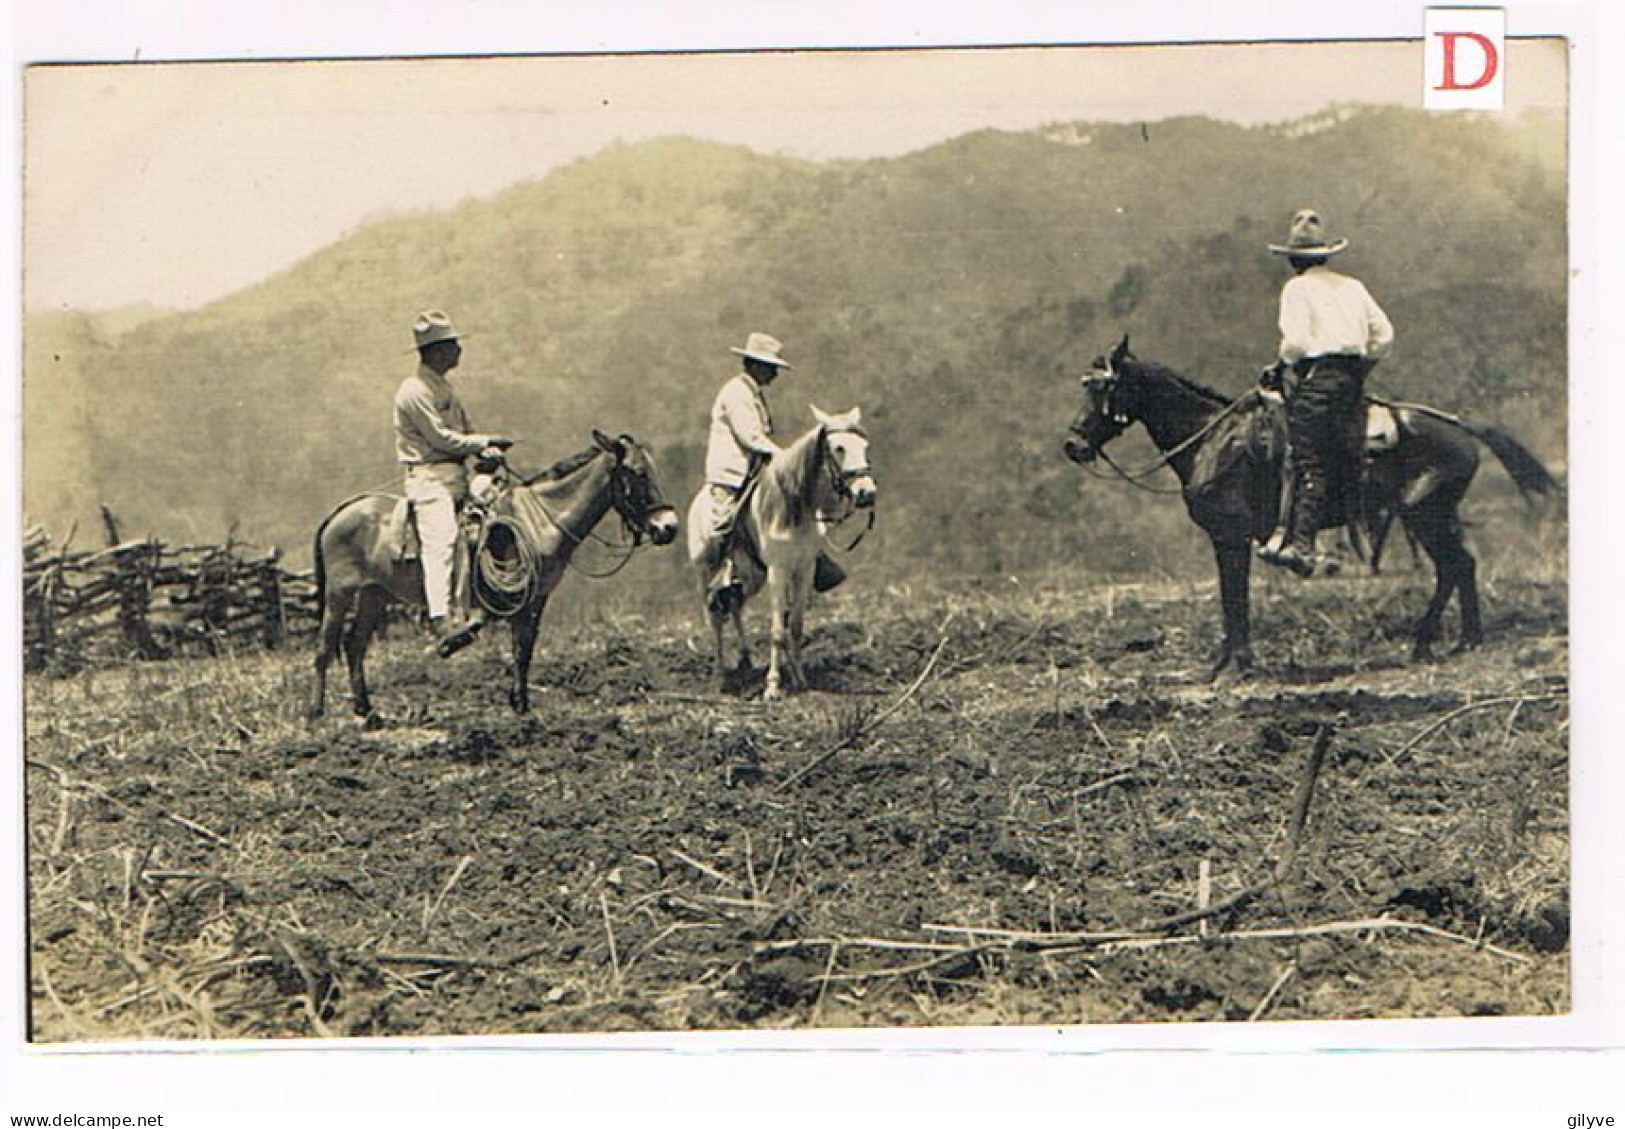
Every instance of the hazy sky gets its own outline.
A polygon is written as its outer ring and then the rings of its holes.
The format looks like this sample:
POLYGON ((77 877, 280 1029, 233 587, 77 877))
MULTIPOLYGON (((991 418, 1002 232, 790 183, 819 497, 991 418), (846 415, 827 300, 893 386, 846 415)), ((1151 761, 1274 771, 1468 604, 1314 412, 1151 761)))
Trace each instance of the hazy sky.
MULTIPOLYGON (((29 310, 106 308, 140 301, 181 308, 199 305, 277 272, 380 213, 447 207, 469 196, 485 196, 617 141, 684 133, 808 158, 865 157, 910 151, 980 127, 1019 129, 1065 120, 1149 120, 1194 112, 1251 123, 1296 119, 1332 102, 1420 102, 1421 48, 1415 43, 1076 48, 308 62, 136 64, 32 67, 25 77, 25 305, 29 310)), ((1563 104, 1565 46, 1547 40, 1516 43, 1507 67, 1509 112, 1563 104)))

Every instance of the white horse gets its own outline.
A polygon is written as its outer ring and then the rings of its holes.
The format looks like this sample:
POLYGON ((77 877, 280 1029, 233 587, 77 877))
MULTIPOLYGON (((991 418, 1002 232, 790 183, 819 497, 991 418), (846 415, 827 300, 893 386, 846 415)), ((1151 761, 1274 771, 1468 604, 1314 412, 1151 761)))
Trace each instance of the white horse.
MULTIPOLYGON (((728 675, 724 653, 724 623, 731 619, 740 642, 736 670, 749 671, 751 660, 743 620, 743 602, 767 588, 770 611, 770 657, 763 698, 777 700, 786 689, 806 688, 806 678, 800 656, 804 616, 826 527, 858 510, 874 507, 877 489, 868 460, 868 441, 858 407, 834 417, 812 408, 817 424, 763 467, 739 515, 731 541, 736 575, 744 597, 721 611, 706 603, 706 614, 715 635, 716 676, 721 684, 728 675)), ((712 528, 709 491, 702 489, 690 506, 688 528, 689 556, 699 573, 703 603, 713 562, 705 534, 712 528)))

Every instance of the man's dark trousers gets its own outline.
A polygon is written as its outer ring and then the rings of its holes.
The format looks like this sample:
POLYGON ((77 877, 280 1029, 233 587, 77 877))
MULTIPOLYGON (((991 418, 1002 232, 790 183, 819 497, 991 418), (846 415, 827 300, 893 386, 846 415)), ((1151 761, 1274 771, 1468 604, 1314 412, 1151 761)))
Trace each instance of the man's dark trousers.
POLYGON ((1289 543, 1301 553, 1313 553, 1314 537, 1331 515, 1329 503, 1335 492, 1342 499, 1345 521, 1355 515, 1347 512, 1357 506, 1357 482, 1363 445, 1363 392, 1367 363, 1362 357, 1332 356, 1315 359, 1299 367, 1304 372, 1288 402, 1288 421, 1294 477, 1294 501, 1289 543))

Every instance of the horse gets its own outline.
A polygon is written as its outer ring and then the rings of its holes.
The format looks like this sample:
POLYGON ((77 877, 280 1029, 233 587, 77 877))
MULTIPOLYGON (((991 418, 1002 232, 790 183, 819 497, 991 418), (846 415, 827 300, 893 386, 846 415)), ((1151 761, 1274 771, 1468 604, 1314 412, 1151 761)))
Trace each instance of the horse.
MULTIPOLYGON (((859 407, 840 415, 828 415, 813 407, 815 426, 766 463, 749 486, 729 542, 743 596, 724 609, 705 605, 715 642, 715 674, 724 689, 728 678, 724 650, 724 623, 731 620, 739 641, 737 672, 748 672, 752 665, 743 619, 743 603, 766 587, 770 606, 770 656, 763 699, 770 701, 781 698, 786 681, 791 689, 805 688, 807 681, 801 658, 804 617, 825 528, 859 510, 868 510, 872 522, 877 489, 868 460, 868 442, 859 407)), ((704 488, 694 498, 688 513, 688 549, 705 597, 714 558, 705 533, 711 528, 710 495, 704 488)))
MULTIPOLYGON (((1106 359, 1098 359, 1082 379, 1086 399, 1063 447, 1068 458, 1082 466, 1105 454, 1105 445, 1138 421, 1162 454, 1144 473, 1170 466, 1178 476, 1189 518, 1209 536, 1217 560, 1224 632, 1209 678, 1212 682, 1229 668, 1246 673, 1252 665, 1248 591, 1252 543, 1269 537, 1278 516, 1285 437, 1283 414, 1258 389, 1234 400, 1162 366, 1134 358, 1126 335, 1106 359)), ((1430 557, 1436 574, 1433 596, 1414 629, 1412 661, 1430 660, 1439 637, 1441 618, 1453 594, 1458 599, 1461 622, 1459 650, 1476 648, 1484 641, 1474 558, 1465 543, 1458 508, 1478 469, 1480 441, 1495 454, 1526 501, 1558 492, 1558 483, 1534 455, 1505 433, 1420 404, 1390 404, 1398 425, 1398 442, 1389 450, 1366 456, 1363 483, 1367 514, 1397 513, 1404 528, 1430 557)), ((1136 482, 1140 473, 1118 472, 1136 482)))
MULTIPOLYGON (((530 478, 513 482, 492 506, 486 525, 495 549, 511 564, 518 558, 525 562, 524 586, 511 606, 500 607, 500 617, 510 619, 513 653, 513 679, 507 699, 515 712, 523 714, 530 710, 528 678, 540 617, 574 552, 612 508, 620 516, 636 547, 645 536, 656 546, 671 544, 679 530, 675 510, 664 501, 649 453, 628 434, 615 439, 595 430, 591 447, 530 478)), ((320 524, 315 537, 315 581, 321 614, 310 717, 319 717, 325 710, 326 670, 342 644, 347 662, 354 713, 366 719, 374 712, 363 666, 368 644, 391 599, 419 605, 424 601, 422 568, 418 560, 397 560, 397 539, 385 530, 398 498, 373 492, 345 501, 320 524)))

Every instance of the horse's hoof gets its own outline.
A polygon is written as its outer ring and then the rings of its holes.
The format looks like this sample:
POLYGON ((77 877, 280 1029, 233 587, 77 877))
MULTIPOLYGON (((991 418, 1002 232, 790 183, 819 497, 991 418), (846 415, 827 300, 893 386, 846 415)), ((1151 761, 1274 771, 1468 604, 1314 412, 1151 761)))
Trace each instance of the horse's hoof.
POLYGON ((1454 655, 1461 655, 1470 653, 1479 650, 1483 643, 1482 639, 1462 639, 1453 649, 1451 653, 1454 655))
POLYGON ((364 730, 374 731, 384 728, 387 722, 386 718, 379 712, 371 710, 361 716, 361 725, 364 730))

